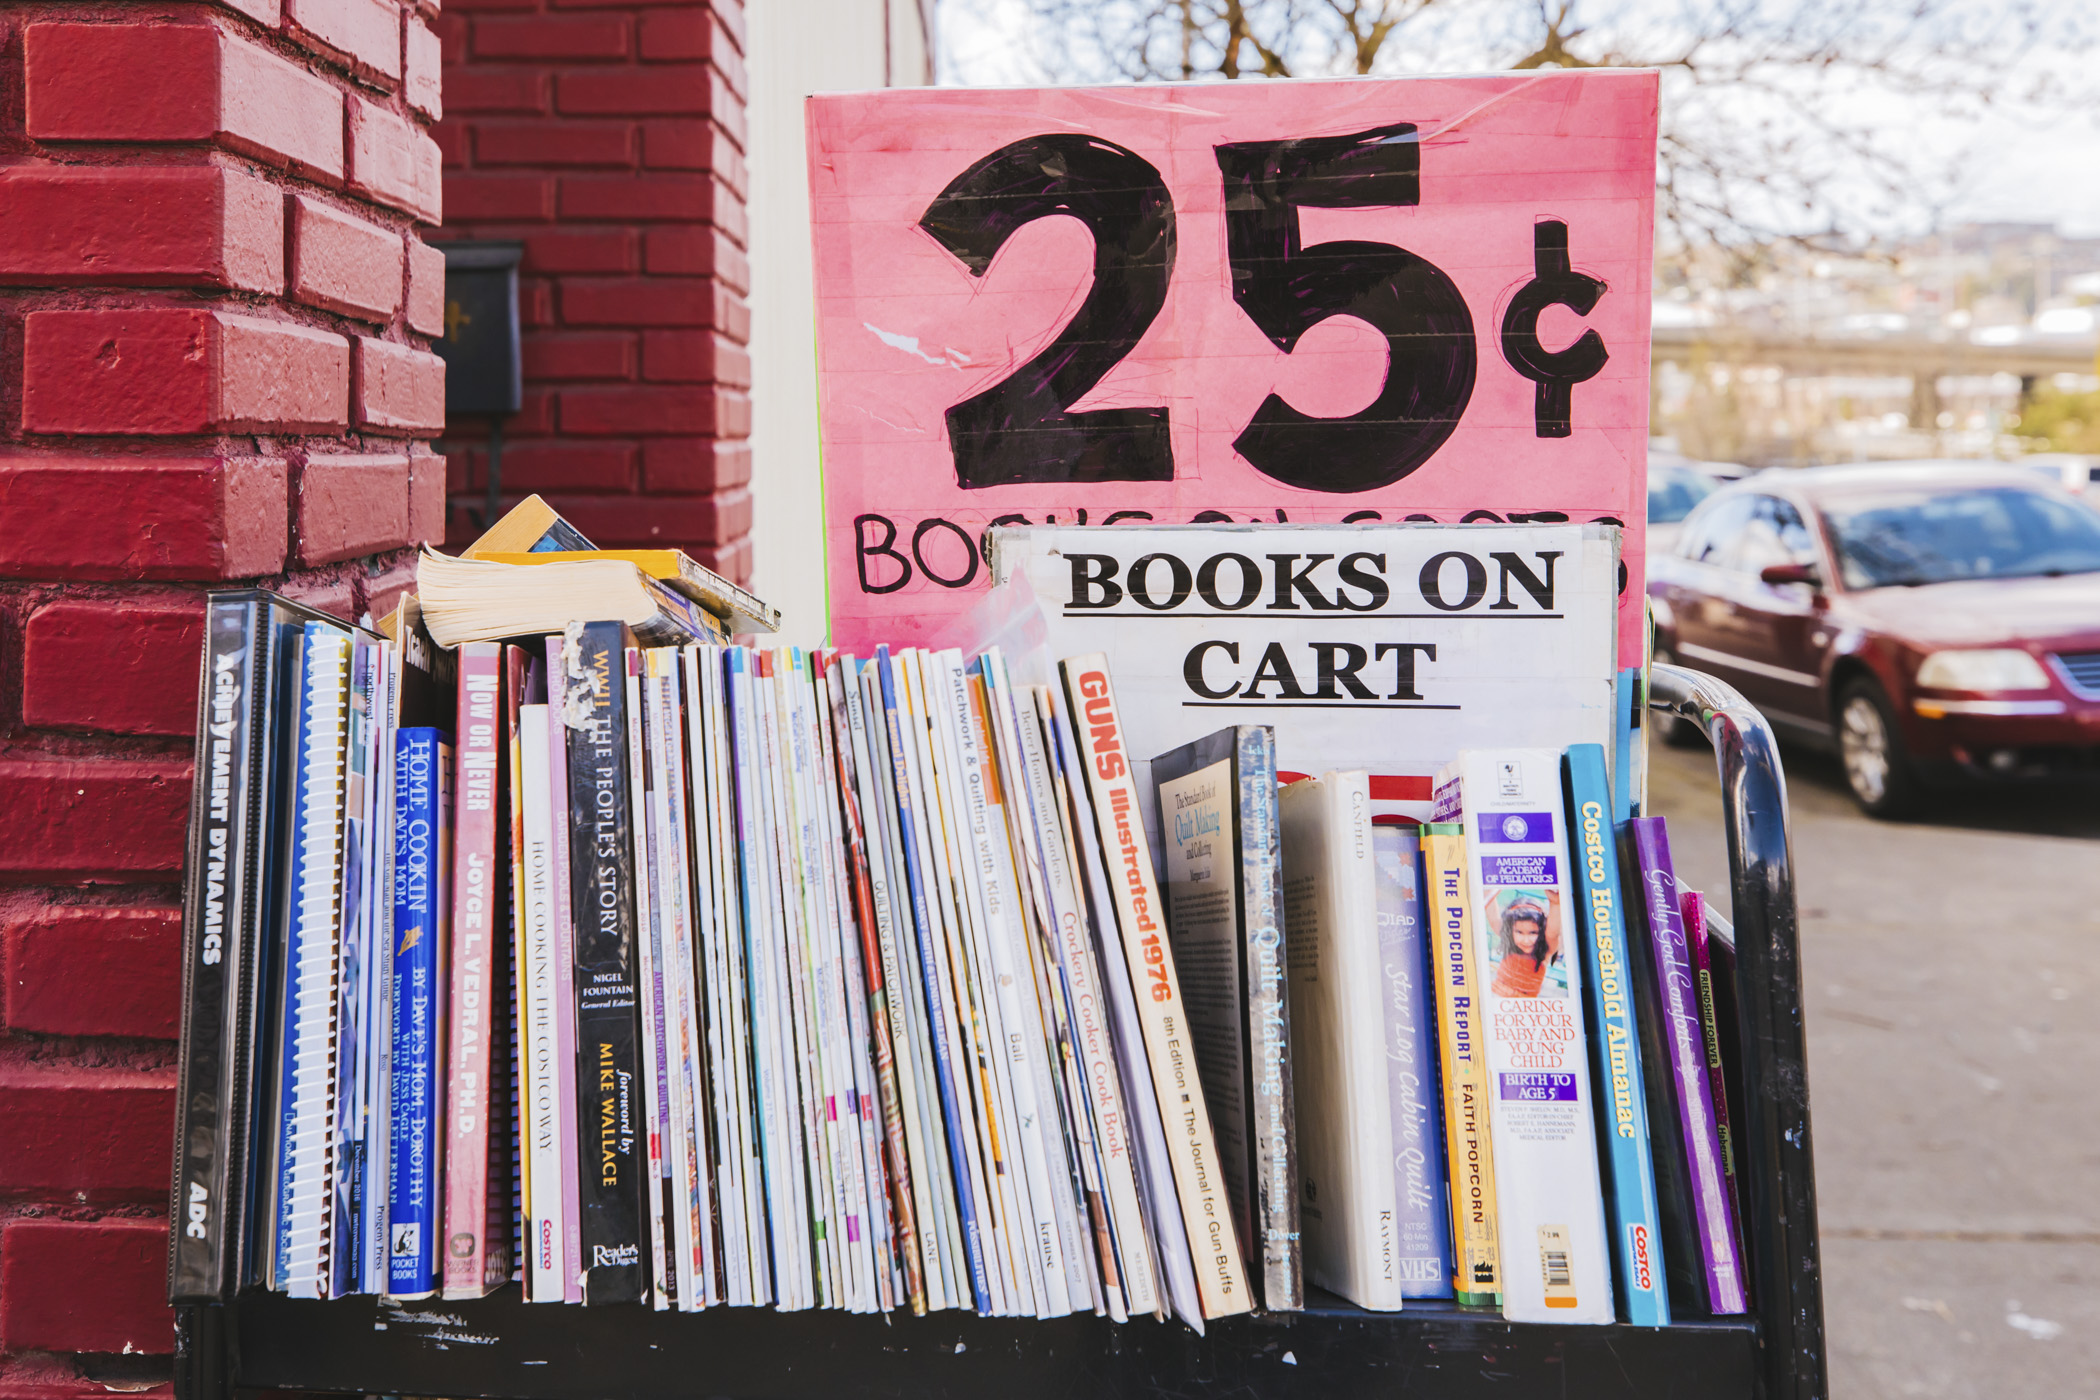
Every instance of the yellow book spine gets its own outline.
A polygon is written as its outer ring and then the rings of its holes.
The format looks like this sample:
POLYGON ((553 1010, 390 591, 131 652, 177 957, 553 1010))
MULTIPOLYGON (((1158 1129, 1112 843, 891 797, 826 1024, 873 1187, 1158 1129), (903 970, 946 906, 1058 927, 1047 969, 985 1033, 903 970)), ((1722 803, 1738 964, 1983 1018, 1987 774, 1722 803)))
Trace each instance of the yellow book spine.
POLYGON ((1481 1035, 1481 1003, 1475 979, 1475 954, 1471 945, 1464 830, 1456 823, 1430 823, 1421 828, 1428 865, 1438 1027, 1441 1050, 1453 1234, 1454 1290, 1457 1302, 1464 1306, 1498 1307, 1501 1284, 1494 1170, 1489 1125, 1489 1078, 1481 1035))

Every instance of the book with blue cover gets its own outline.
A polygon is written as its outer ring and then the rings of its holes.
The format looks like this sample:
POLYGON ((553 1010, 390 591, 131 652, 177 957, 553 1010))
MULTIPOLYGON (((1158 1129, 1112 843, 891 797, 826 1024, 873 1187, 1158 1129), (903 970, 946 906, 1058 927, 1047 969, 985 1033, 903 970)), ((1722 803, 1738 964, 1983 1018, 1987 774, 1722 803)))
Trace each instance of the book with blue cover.
POLYGON ((1659 1204, 1653 1167, 1627 919, 1614 836, 1614 800, 1600 745, 1572 745, 1563 756, 1563 770, 1586 998, 1591 1016, 1590 1057, 1605 1199, 1612 1236, 1613 1276, 1621 1316, 1636 1326, 1666 1326, 1671 1321, 1659 1204))
POLYGON ((1420 831, 1396 820, 1377 820, 1372 829, 1380 979, 1396 1215, 1394 1235, 1399 1292, 1403 1298, 1450 1298, 1453 1293, 1453 1266, 1442 1118, 1424 895, 1425 879, 1420 831))
POLYGON ((394 801, 395 895, 392 924, 393 991, 390 1036, 392 1064, 387 1294, 404 1298, 429 1297, 440 1288, 439 1225, 443 1133, 441 1121, 445 946, 449 930, 450 745, 441 730, 418 726, 399 729, 395 748, 394 801))
POLYGON ((306 622, 300 642, 290 785, 291 812, 282 898, 284 905, 274 1143, 276 1193, 272 1218, 271 1286, 298 1298, 326 1298, 333 1294, 333 1216, 339 949, 351 632, 340 624, 306 622))

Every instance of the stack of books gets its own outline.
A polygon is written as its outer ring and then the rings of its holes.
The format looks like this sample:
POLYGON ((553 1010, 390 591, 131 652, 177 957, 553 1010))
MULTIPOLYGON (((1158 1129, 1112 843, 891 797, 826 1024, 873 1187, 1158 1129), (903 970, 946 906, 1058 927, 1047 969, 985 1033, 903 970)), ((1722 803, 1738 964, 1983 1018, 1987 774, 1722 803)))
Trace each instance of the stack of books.
POLYGON ((529 1302, 978 1312, 991 1316, 1215 1319, 1305 1306, 1308 1283, 1378 1311, 1436 1298, 1526 1321, 1651 1324, 1745 1307, 1727 1133, 1727 997, 1715 998, 1702 904, 1677 888, 1659 821, 1615 819, 1601 748, 1463 751, 1438 783, 1432 822, 1374 818, 1367 773, 1338 771, 1280 786, 1273 730, 1237 725, 1141 761, 1102 655, 1077 655, 1032 678, 998 650, 823 653, 727 641, 775 621, 763 604, 684 560, 598 556, 558 518, 503 522, 502 559, 426 559, 419 593, 382 627, 354 628, 259 592, 214 595, 207 632, 192 843, 173 1296, 203 1302, 255 1285, 299 1296, 475 1297, 516 1281, 529 1302))

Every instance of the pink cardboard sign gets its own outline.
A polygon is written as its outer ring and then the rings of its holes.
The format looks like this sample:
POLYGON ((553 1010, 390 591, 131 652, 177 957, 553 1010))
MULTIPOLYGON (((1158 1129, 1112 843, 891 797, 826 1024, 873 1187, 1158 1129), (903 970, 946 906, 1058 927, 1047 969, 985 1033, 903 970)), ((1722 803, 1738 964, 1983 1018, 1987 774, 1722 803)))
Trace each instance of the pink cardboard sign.
POLYGON ((1073 90, 905 90, 812 98, 808 104, 826 507, 826 558, 834 645, 945 644, 988 585, 985 534, 996 523, 1616 520, 1626 525, 1619 664, 1640 664, 1657 78, 1652 73, 1587 71, 1453 78, 1151 86, 1073 90))

